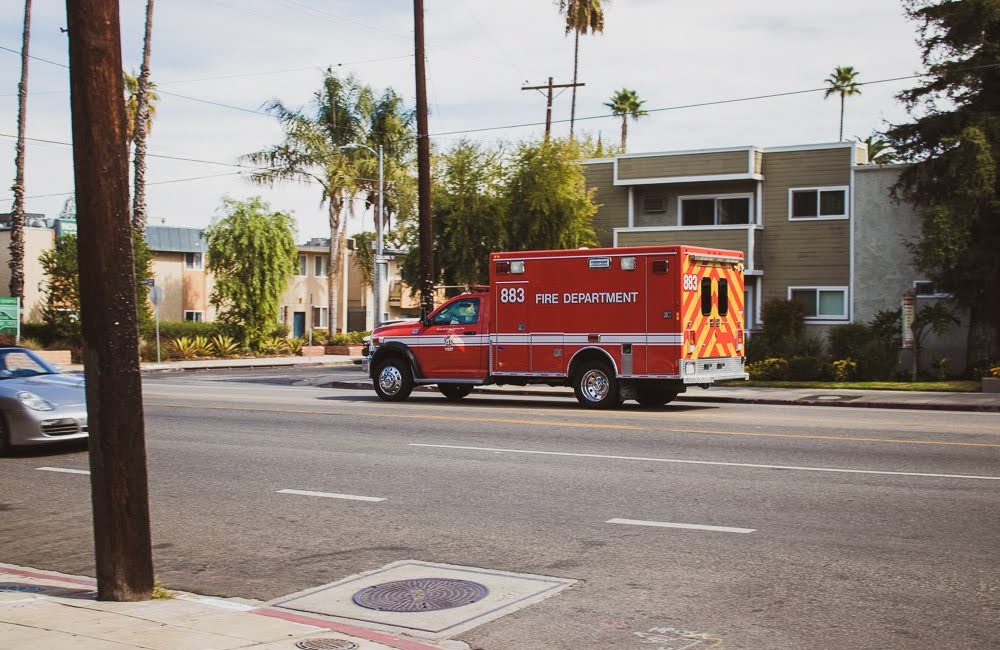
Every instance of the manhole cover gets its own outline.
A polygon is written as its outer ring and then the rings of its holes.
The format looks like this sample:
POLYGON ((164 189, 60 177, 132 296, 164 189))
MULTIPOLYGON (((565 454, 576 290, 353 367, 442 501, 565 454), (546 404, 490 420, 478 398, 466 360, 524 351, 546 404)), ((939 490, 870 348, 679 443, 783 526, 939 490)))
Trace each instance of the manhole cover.
POLYGON ((475 603, 488 595, 488 590, 484 585, 471 581, 452 579, 428 578, 430 579, 414 579, 383 583, 363 589, 354 594, 353 601, 359 606, 380 611, 401 612, 420 612, 447 609, 475 603))
POLYGON ((296 647, 302 650, 356 650, 359 646, 352 642, 344 639, 324 638, 314 638, 300 641, 296 643, 296 647))
POLYGON ((38 593, 43 591, 44 587, 17 583, 0 583, 0 592, 38 593))

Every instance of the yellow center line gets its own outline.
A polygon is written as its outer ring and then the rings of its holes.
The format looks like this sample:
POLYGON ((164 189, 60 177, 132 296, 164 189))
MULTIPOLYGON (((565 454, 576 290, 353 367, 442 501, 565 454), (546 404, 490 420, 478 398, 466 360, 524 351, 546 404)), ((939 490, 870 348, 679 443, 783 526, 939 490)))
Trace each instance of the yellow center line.
MULTIPOLYGON (((317 415, 333 415, 366 418, 388 418, 441 421, 517 424, 559 427, 648 431, 663 433, 680 433, 725 436, 777 438, 844 442, 883 443, 940 446, 986 447, 1000 448, 1000 443, 984 443, 949 441, 931 441, 907 439, 897 439, 851 436, 831 436, 825 435, 703 430, 674 428, 652 429, 645 427, 600 423, 590 423, 527 419, 501 418, 477 418, 473 417, 403 413, 398 414, 348 411, 323 411, 300 409, 286 409, 245 407, 241 405, 225 406, 204 406, 200 405, 193 408, 212 410, 218 410, 317 415)), ((191 405, 164 403, 149 404, 167 408, 191 408, 191 405)))

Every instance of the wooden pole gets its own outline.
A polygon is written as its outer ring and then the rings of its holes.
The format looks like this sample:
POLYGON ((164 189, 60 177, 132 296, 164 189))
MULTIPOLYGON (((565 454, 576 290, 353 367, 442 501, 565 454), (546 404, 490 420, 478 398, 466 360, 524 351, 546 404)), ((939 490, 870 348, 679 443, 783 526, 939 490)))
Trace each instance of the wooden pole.
POLYGON ((78 218, 78 250, 81 318, 90 440, 89 447, 98 593, 99 600, 132 601, 149 599, 153 584, 148 494, 141 386, 139 369, 136 285, 133 265, 132 230, 128 215, 128 162, 118 0, 67 0, 74 169, 78 218))
POLYGON ((552 114, 554 98, 554 89, 558 89, 573 88, 586 86, 582 83, 556 84, 553 83, 553 77, 549 77, 546 85, 532 86, 522 86, 521 90, 533 90, 544 91, 546 98, 545 142, 548 142, 551 136, 552 114))
POLYGON ((431 211, 430 144, 428 134, 428 116, 426 82, 424 38, 424 15, 423 0, 414 0, 416 100, 417 128, 418 194, 418 211, 419 239, 421 251, 420 267, 421 273, 421 303, 422 315, 429 313, 433 308, 434 281, 433 276, 433 236, 431 211))

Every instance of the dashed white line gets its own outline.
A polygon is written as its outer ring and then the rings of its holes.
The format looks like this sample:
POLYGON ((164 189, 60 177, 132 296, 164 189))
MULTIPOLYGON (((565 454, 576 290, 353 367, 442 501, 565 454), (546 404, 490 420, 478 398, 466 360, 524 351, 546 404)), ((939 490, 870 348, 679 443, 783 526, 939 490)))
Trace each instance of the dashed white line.
POLYGON ((715 466, 806 471, 817 472, 917 477, 934 478, 946 478, 1000 481, 1000 476, 970 475, 872 470, 762 464, 649 457, 642 457, 546 451, 431 444, 409 443, 409 446, 432 448, 494 452, 517 454, 538 455, 651 462, 715 466))
POLYGON ((288 489, 282 489, 277 491, 278 493, 338 499, 371 502, 378 502, 385 501, 385 498, 374 497, 344 494, 302 490, 288 489))
POLYGON ((735 533, 746 534, 756 532, 756 529, 691 524, 625 519, 614 518, 604 522, 611 524, 619 524, 639 526, 670 528, 735 533))
POLYGON ((77 469, 54 467, 50 467, 46 466, 36 468, 36 470, 41 471, 45 471, 63 473, 80 474, 87 475, 91 474, 89 470, 81 470, 77 469))

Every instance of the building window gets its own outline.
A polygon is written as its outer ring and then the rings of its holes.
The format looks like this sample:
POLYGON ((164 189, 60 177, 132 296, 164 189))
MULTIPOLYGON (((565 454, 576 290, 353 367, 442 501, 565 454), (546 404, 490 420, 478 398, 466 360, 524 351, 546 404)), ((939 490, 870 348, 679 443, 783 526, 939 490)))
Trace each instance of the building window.
POLYGON ((789 190, 789 219, 842 219, 847 217, 847 188, 842 186, 837 188, 802 188, 789 190))
POLYGON ((302 276, 306 276, 308 271, 307 266, 307 256, 303 254, 298 254, 298 271, 297 275, 302 276))
POLYGON ((718 279, 718 313, 720 317, 724 317, 728 315, 728 281, 725 279, 718 279))
POLYGON ((847 318, 847 287, 788 287, 788 299, 797 302, 803 306, 806 319, 821 320, 843 320, 847 318))
POLYGON ((711 197, 680 197, 681 226, 691 226, 741 225, 751 223, 751 195, 724 195, 711 197))
POLYGON ((185 268, 193 270, 203 270, 203 254, 199 252, 194 253, 185 253, 185 268))
POLYGON ((184 310, 184 321, 203 322, 203 311, 197 310, 184 310))
POLYGON ((328 328, 328 307, 312 307, 312 328, 328 328))
POLYGON ((280 306, 279 309, 279 323, 283 324, 287 323, 288 315, 288 306, 280 306))
POLYGON ((948 298, 952 297, 952 294, 938 290, 934 283, 932 281, 924 280, 917 280, 913 282, 914 291, 917 298, 948 298))
POLYGON ((328 258, 324 255, 316 255, 314 258, 314 275, 317 277, 327 277, 327 270, 328 258))
POLYGON ((710 316, 712 312, 712 301, 711 293, 712 285, 711 278, 707 277, 704 277, 701 282, 701 293, 700 297, 701 303, 701 312, 703 316, 710 316))

